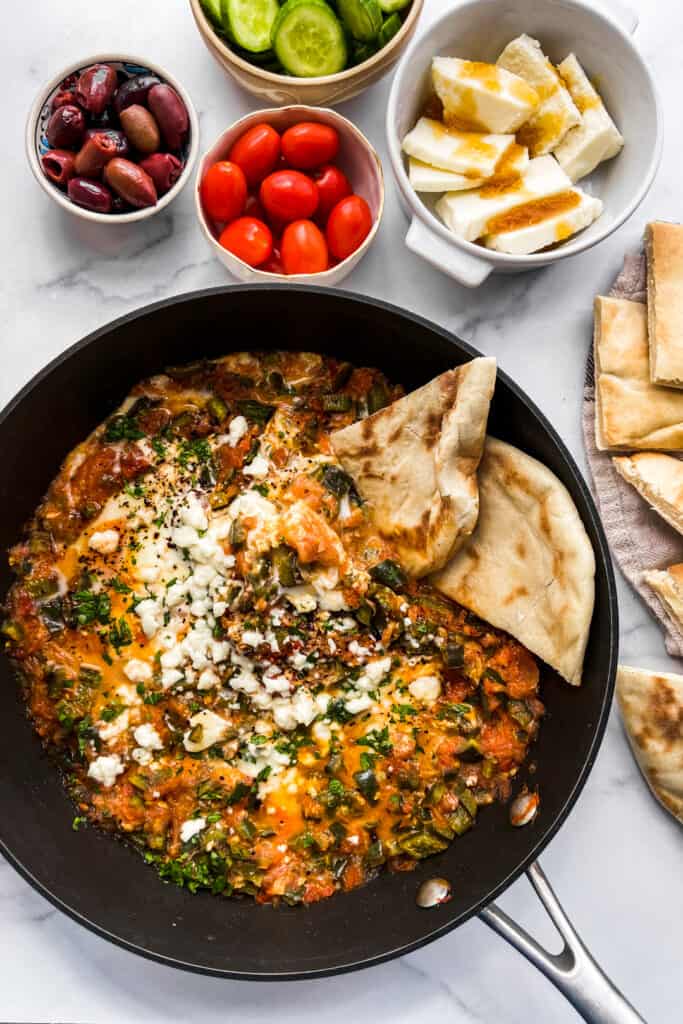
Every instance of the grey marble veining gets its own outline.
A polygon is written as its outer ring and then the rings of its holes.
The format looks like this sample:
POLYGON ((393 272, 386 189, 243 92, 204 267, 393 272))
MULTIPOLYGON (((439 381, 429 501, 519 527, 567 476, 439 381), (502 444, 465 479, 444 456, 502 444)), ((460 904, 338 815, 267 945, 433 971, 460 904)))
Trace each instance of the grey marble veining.
MULTIPOLYGON (((43 365, 83 335, 122 314, 168 295, 229 282, 224 269, 212 258, 196 226, 190 188, 167 212, 145 224, 94 231, 63 213, 38 190, 23 159, 23 119, 40 84, 66 62, 111 48, 146 56, 172 68, 194 97, 206 146, 230 122, 258 105, 226 78, 208 56, 194 28, 186 0, 118 0, 117 5, 74 0, 68 5, 39 0, 32 4, 14 5, 3 35, 6 141, 2 203, 4 238, 0 309, 2 366, 0 404, 4 404, 43 365)), ((573 1011, 537 972, 477 920, 405 959, 351 976, 308 983, 267 985, 228 982, 185 974, 139 959, 86 932, 38 896, 4 861, 0 861, 0 1021, 159 1022, 267 1024, 276 1018, 284 1024, 371 1020, 377 1024, 425 1024, 438 1018, 465 1024, 569 1024, 577 1019, 573 1011)), ((406 224, 390 179, 385 217, 375 245, 343 287, 401 304, 450 328, 498 361, 540 404, 585 470, 580 431, 580 405, 593 295, 610 286, 625 250, 636 244, 648 218, 682 220, 680 123, 682 8, 673 0, 630 0, 642 18, 636 39, 655 72, 664 107, 666 134, 663 166, 652 193, 633 219, 604 244, 581 257, 531 275, 492 278, 476 293, 462 289, 408 252, 403 245, 406 224)), ((598 761, 576 809, 542 859, 560 900, 595 956, 651 1024, 680 1021, 680 951, 683 947, 682 830, 651 800, 630 755, 617 713, 613 711, 598 761)), ((619 578, 622 659, 630 664, 681 671, 665 654, 659 631, 645 608, 619 578)), ((389 85, 386 80, 341 109, 372 138, 387 166, 383 124, 389 85)), ((558 941, 523 879, 506 892, 500 904, 554 949, 558 941)), ((449 0, 426 0, 424 25, 448 5, 449 0)))

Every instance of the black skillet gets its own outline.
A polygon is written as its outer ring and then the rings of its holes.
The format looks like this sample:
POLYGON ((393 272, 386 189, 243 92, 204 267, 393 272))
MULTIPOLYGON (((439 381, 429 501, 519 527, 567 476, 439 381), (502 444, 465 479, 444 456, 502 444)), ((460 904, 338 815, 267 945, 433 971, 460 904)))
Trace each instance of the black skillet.
MULTIPOLYGON (((641 1020, 599 972, 564 919, 535 860, 563 823, 584 785, 601 743, 612 696, 617 659, 618 624, 615 585, 605 537, 587 487, 563 443, 545 418, 516 385, 500 372, 490 418, 490 432, 540 459, 561 478, 574 499, 594 547, 597 562, 595 610, 581 689, 571 688, 546 669, 542 694, 548 710, 534 753, 542 807, 536 821, 523 829, 510 827, 507 806, 492 806, 480 815, 476 828, 440 855, 420 864, 415 873, 384 874, 365 887, 306 908, 272 907, 187 892, 161 882, 135 851, 92 830, 72 831, 73 809, 27 720, 9 664, 1 659, 0 845, 7 858, 31 884, 63 911, 95 932, 135 952, 173 966, 219 976, 246 979, 301 979, 362 968, 409 952, 453 929, 477 912, 553 979, 589 1021, 641 1020), (558 959, 538 947, 490 903, 526 869, 568 944, 558 959), (430 910, 418 909, 415 898, 419 883, 438 874, 453 882, 453 900, 430 910)), ((376 365, 409 390, 479 353, 433 324, 381 302, 330 290, 283 285, 270 288, 241 286, 198 292, 154 304, 89 335, 51 363, 29 383, 0 416, 0 550, 15 541, 67 452, 114 408, 134 383, 166 366, 243 349, 278 347, 320 350, 359 364, 376 365)), ((4 594, 10 577, 2 557, 0 588, 4 594)))

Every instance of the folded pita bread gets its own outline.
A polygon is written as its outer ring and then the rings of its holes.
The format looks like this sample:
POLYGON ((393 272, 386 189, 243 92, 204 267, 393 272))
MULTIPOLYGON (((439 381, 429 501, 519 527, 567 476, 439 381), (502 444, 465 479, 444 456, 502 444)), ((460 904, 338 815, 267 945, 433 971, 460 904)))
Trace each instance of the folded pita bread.
POLYGON ((683 625, 683 564, 677 564, 665 570, 656 570, 643 573, 644 580, 655 592, 668 615, 677 623, 683 625))
POLYGON ((683 675, 654 672, 619 665, 616 688, 617 698, 631 747, 641 770, 652 791, 665 808, 683 824, 683 675))
POLYGON ((476 531, 443 571, 431 578, 435 587, 497 628, 504 629, 551 666, 570 683, 579 686, 594 604, 595 560, 591 544, 575 506, 566 488, 546 466, 510 445, 489 436, 479 471, 480 513, 476 531))
POLYGON ((648 225, 646 232, 646 248, 648 272, 648 296, 647 301, 651 382, 683 389, 683 225, 657 222, 648 225))
POLYGON ((478 492, 476 474, 483 450, 489 407, 495 384, 496 362, 494 358, 478 358, 439 377, 367 418, 330 435, 333 449, 364 499, 369 503, 374 523, 382 535, 393 542, 405 571, 419 577, 442 567, 475 526, 478 514, 478 492))
POLYGON ((683 394, 671 388, 662 387, 650 383, 646 308, 643 303, 598 296, 595 303, 594 353, 596 394, 596 444, 599 450, 647 449, 674 450, 683 448, 683 394))
POLYGON ((643 452, 630 456, 614 457, 612 461, 619 474, 638 491, 641 495, 669 525, 683 535, 683 461, 668 455, 654 452, 643 452))

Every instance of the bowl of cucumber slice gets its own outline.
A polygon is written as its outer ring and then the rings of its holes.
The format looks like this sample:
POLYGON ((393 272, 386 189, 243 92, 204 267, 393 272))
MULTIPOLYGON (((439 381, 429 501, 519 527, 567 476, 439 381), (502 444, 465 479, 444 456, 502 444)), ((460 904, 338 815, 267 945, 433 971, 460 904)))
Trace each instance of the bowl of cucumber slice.
POLYGON ((223 69, 248 91, 272 104, 332 105, 350 99, 382 76, 396 62, 412 36, 425 0, 189 0, 200 33, 209 51, 223 69))

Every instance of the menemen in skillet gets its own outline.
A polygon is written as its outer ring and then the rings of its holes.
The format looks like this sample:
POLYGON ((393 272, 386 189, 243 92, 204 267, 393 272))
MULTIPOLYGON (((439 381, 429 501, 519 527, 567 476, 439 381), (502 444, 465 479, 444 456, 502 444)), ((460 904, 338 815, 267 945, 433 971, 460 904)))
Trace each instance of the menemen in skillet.
POLYGON ((20 673, 32 721, 44 744, 57 754, 81 820, 127 837, 166 880, 219 893, 249 893, 261 901, 312 902, 365 883, 383 866, 406 871, 471 828, 481 806, 510 796, 511 780, 526 757, 542 716, 536 659, 517 641, 487 625, 421 580, 410 579, 332 450, 331 433, 394 402, 402 393, 377 372, 309 353, 235 354, 218 361, 171 370, 137 385, 118 411, 70 454, 10 559, 17 578, 8 596, 3 630, 20 673))

